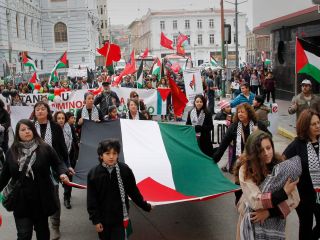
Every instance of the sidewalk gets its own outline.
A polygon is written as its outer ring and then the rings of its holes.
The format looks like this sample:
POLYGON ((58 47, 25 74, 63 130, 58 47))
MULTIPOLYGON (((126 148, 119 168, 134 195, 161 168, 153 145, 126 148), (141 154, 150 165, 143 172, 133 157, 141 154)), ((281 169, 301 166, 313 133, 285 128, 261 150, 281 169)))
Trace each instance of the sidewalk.
POLYGON ((288 109, 291 104, 291 101, 279 100, 277 100, 276 103, 278 104, 279 108, 279 117, 278 132, 281 136, 291 139, 289 140, 293 140, 296 136, 296 114, 291 115, 288 113, 288 109))

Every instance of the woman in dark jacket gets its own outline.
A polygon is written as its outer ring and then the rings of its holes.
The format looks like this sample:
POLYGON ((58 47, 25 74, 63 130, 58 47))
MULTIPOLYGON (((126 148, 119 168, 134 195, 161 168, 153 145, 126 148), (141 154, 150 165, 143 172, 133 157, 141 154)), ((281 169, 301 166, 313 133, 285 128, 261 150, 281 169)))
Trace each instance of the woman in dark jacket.
MULTIPOLYGON (((68 174, 73 176, 74 171, 70 163, 66 144, 65 142, 62 128, 56 123, 53 121, 49 105, 44 102, 40 101, 35 104, 34 109, 34 115, 33 113, 35 119, 34 124, 39 136, 48 144, 53 147, 59 157, 61 161, 63 161, 69 170, 68 174)), ((51 216, 52 230, 52 239, 60 239, 60 222, 61 208, 59 196, 59 185, 57 179, 57 174, 53 171, 53 176, 55 179, 55 195, 57 204, 59 208, 58 211, 51 216)))
POLYGON ((300 196, 300 203, 296 210, 298 215, 300 224, 299 229, 299 239, 320 239, 320 194, 314 190, 320 188, 320 168, 319 164, 320 158, 320 114, 310 109, 305 109, 300 115, 297 121, 297 137, 285 150, 283 154, 287 159, 297 155, 301 157, 302 173, 298 185, 297 185, 300 196), (315 215, 316 224, 313 228, 313 219, 315 215))
POLYGON ((19 197, 18 202, 16 202, 13 212, 17 230, 18 239, 28 240, 32 240, 33 227, 36 232, 37 239, 42 240, 50 240, 50 234, 48 224, 48 216, 52 215, 58 208, 55 199, 54 187, 50 178, 51 174, 50 167, 59 175, 60 180, 67 182, 68 178, 65 174, 67 170, 64 164, 60 160, 53 148, 44 142, 39 136, 33 124, 30 120, 23 119, 19 121, 16 127, 16 133, 13 144, 7 153, 6 158, 0 178, 0 190, 1 192, 8 183, 11 177, 13 182, 20 178, 21 171, 29 156, 30 159, 19 197))
POLYGON ((8 129, 11 125, 10 115, 9 114, 5 108, 4 108, 5 106, 2 100, 0 98, 0 146, 3 150, 4 153, 6 153, 8 149, 8 145, 9 139, 8 129))
POLYGON ((139 103, 137 99, 128 99, 127 105, 128 109, 127 113, 123 114, 122 117, 122 118, 134 120, 146 120, 145 116, 139 111, 139 103))
POLYGON ((213 149, 210 134, 213 128, 212 117, 209 113, 206 106, 206 100, 203 95, 197 95, 194 99, 194 107, 188 114, 186 125, 191 125, 195 127, 196 134, 199 146, 202 151, 202 152, 211 157, 213 153, 213 149))

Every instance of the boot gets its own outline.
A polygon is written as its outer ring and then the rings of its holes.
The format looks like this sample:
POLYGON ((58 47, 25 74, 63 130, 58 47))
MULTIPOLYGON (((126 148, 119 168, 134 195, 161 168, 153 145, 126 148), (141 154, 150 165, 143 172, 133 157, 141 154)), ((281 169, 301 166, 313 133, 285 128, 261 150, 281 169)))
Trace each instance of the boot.
POLYGON ((64 205, 67 209, 71 209, 72 207, 70 203, 70 200, 66 199, 64 201, 64 205))
POLYGON ((59 240, 60 238, 60 230, 59 226, 52 226, 51 236, 51 240, 59 240))

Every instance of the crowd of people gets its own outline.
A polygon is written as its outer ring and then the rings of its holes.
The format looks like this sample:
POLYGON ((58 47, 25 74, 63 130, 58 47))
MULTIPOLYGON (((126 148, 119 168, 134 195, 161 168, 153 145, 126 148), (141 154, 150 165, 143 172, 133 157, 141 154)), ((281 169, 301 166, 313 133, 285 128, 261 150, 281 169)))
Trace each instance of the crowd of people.
MULTIPOLYGON (((285 150, 282 154, 277 154, 271 134, 268 129, 269 124, 268 117, 269 110, 264 101, 275 103, 275 91, 276 81, 271 71, 266 73, 262 69, 246 69, 233 71, 230 84, 226 86, 222 73, 210 69, 202 71, 203 93, 195 96, 192 109, 187 114, 186 124, 194 127, 199 148, 217 164, 228 148, 230 157, 227 165, 221 169, 235 175, 235 183, 240 185, 241 191, 236 191, 236 205, 239 212, 239 218, 236 239, 286 239, 285 219, 292 210, 296 209, 299 219, 299 239, 320 239, 320 195, 316 191, 320 186, 320 98, 313 94, 311 81, 306 79, 301 82, 301 93, 293 98, 292 104, 288 110, 290 114, 297 113, 297 137, 285 150), (213 120, 225 120, 228 128, 218 148, 213 148, 211 140, 211 132, 213 128, 213 120), (218 91, 224 84, 230 95, 230 101, 220 98, 218 91), (220 99, 217 109, 215 102, 220 99), (317 223, 313 226, 314 215, 317 223)), ((136 91, 137 83, 134 76, 125 76, 120 87, 132 88, 127 104, 128 110, 121 115, 117 111, 120 101, 116 93, 111 90, 112 79, 105 74, 101 74, 94 79, 80 78, 75 81, 64 80, 50 85, 44 80, 36 90, 40 93, 50 92, 54 88, 62 88, 69 90, 103 88, 97 96, 88 90, 84 96, 84 106, 75 113, 59 111, 53 112, 46 100, 37 102, 29 119, 20 120, 16 126, 13 144, 9 148, 8 130, 10 126, 10 106, 25 106, 20 95, 34 91, 28 84, 21 83, 16 86, 12 84, 0 85, 1 96, 0 103, 0 142, 1 150, 5 155, 0 162, 0 190, 6 198, 10 193, 9 185, 16 181, 23 181, 21 194, 13 210, 19 240, 31 239, 34 227, 38 239, 59 239, 61 210, 59 191, 59 182, 63 182, 64 191, 63 202, 66 209, 72 209, 71 199, 72 189, 68 184, 74 175, 79 151, 79 141, 83 124, 87 121, 99 122, 116 120, 120 118, 135 120, 152 120, 145 104, 136 91), (50 216, 51 232, 48 222, 50 216)), ((97 147, 98 163, 88 174, 87 207, 89 217, 94 225, 100 239, 124 239, 129 209, 128 196, 143 210, 150 211, 153 207, 144 200, 137 187, 132 170, 125 164, 117 162, 121 147, 118 141, 109 139, 100 142, 97 147)), ((167 79, 164 75, 159 79, 154 75, 146 75, 143 81, 144 89, 169 88, 167 79)), ((184 92, 183 74, 179 73, 173 77, 180 88, 184 92)), ((167 115, 160 117, 164 121, 169 113, 169 108, 167 115)))

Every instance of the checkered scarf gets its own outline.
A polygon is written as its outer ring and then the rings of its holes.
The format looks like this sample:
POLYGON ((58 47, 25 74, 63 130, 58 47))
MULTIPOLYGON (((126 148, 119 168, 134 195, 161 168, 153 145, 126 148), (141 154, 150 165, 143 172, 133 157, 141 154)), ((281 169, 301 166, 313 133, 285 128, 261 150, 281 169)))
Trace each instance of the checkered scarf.
MULTIPOLYGON (((45 134, 44 141, 52 147, 52 138, 51 125, 49 120, 47 123, 46 130, 45 134)), ((40 137, 41 135, 40 125, 38 121, 35 122, 35 127, 40 137)))
MULTIPOLYGON (((236 149, 236 155, 238 158, 241 154, 242 152, 241 148, 242 138, 243 137, 245 136, 242 136, 243 131, 243 127, 241 122, 239 120, 237 128, 236 149)), ((250 135, 253 131, 254 124, 253 121, 250 121, 249 123, 250 131, 250 135)), ((246 142, 242 143, 245 144, 245 143, 246 142)))
MULTIPOLYGON (((98 121, 99 119, 99 114, 98 110, 96 106, 93 106, 91 114, 91 120, 94 121, 98 121)), ((81 116, 84 119, 90 120, 89 115, 89 113, 85 105, 82 109, 81 116)))
POLYGON ((205 114, 203 110, 200 111, 200 112, 198 117, 196 108, 193 108, 190 113, 190 117, 192 125, 193 126, 199 125, 202 126, 205 118, 205 114))
MULTIPOLYGON (((319 188, 320 188, 320 146, 319 148, 319 152, 317 153, 312 145, 311 141, 307 143, 307 148, 308 160, 309 170, 312 182, 314 189, 319 188)), ((320 203, 320 193, 317 193, 317 203, 320 203)), ((320 145, 320 139, 319 137, 318 142, 320 145)))

